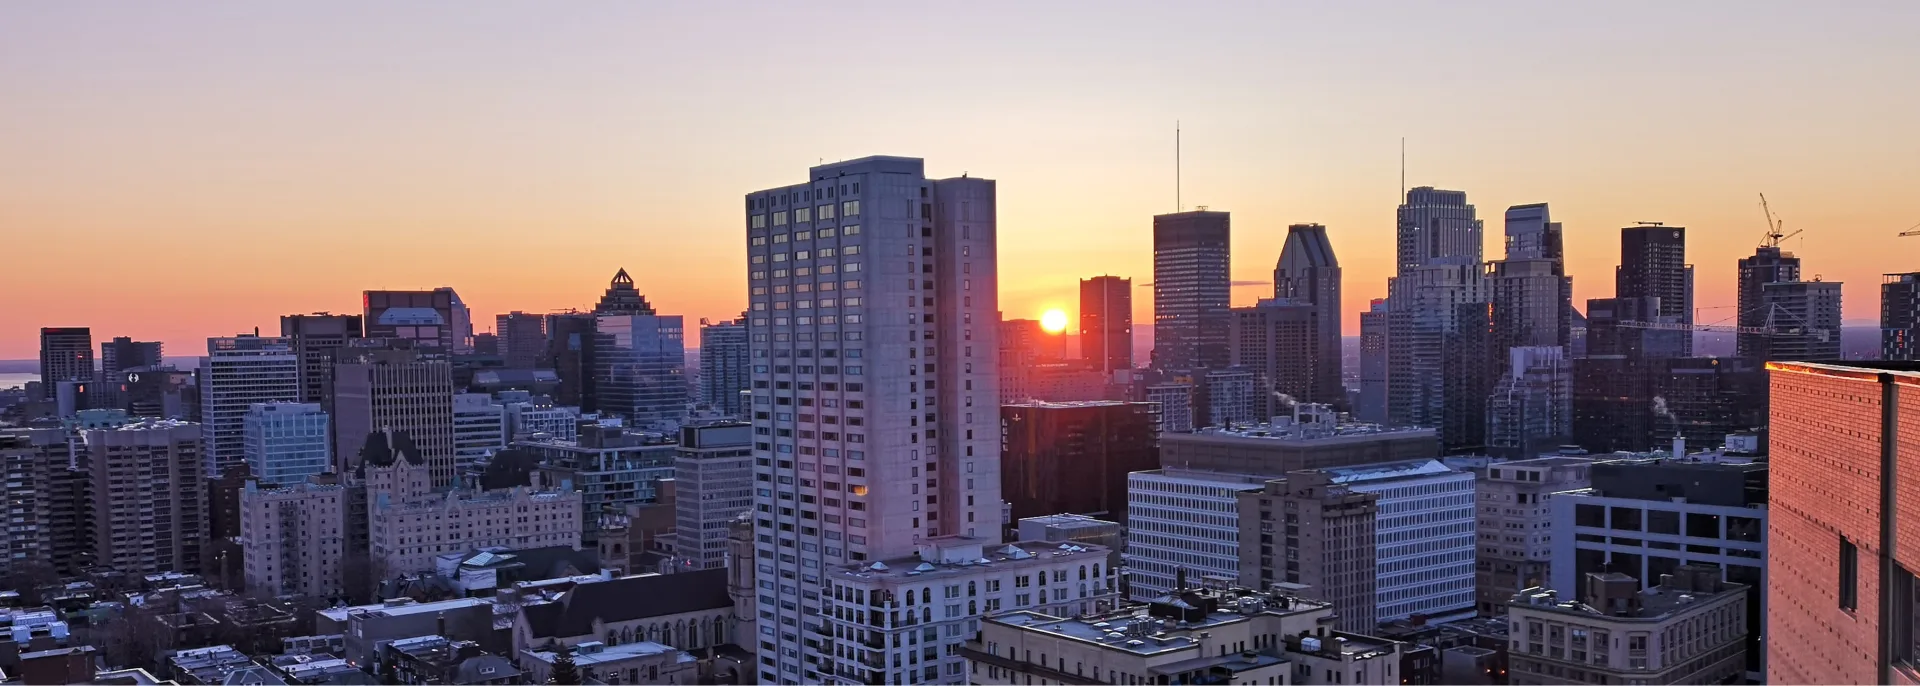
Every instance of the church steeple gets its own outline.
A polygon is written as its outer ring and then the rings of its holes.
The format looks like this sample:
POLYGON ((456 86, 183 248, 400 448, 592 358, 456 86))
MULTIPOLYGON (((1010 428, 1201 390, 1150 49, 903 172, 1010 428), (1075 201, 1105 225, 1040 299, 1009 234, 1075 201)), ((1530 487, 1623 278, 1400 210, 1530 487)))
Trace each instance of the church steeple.
POLYGON ((656 314, 643 295, 638 292, 630 275, 622 267, 612 279, 610 285, 594 310, 594 314, 652 315, 656 314))

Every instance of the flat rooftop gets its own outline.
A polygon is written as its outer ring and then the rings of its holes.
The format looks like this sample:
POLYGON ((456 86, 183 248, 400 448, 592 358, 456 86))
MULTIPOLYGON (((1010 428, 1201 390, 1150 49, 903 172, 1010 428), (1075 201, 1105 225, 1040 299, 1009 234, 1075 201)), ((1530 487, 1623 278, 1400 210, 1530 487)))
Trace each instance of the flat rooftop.
POLYGON ((411 602, 394 602, 330 608, 318 611, 319 614, 337 622, 345 622, 352 613, 361 612, 376 616, 403 616, 413 614, 437 612, 490 604, 489 600, 477 598, 461 598, 427 603, 411 602))
POLYGON ((1028 400, 1026 401, 1005 404, 1003 407, 1013 407, 1051 409, 1062 409, 1121 406, 1145 406, 1150 403, 1114 400, 1057 401, 1028 400))
POLYGON ((922 554, 841 566, 829 571, 831 577, 864 582, 886 581, 903 582, 908 580, 919 581, 977 573, 981 567, 1006 567, 1017 568, 1061 561, 1072 558, 1084 558, 1096 562, 1105 562, 1110 548, 1092 544, 1027 541, 988 546, 984 540, 956 536, 937 539, 924 545, 922 554), (924 555, 928 548, 937 549, 942 558, 960 560, 955 562, 930 561, 924 555))
MULTIPOLYGON (((690 662, 699 659, 688 653, 657 642, 641 641, 610 646, 597 641, 590 641, 574 646, 573 659, 577 666, 586 666, 665 654, 674 654, 677 662, 690 662)), ((558 657, 553 651, 529 651, 523 653, 535 659, 550 664, 558 657)))
MULTIPOLYGON (((1241 595, 1228 595, 1223 599, 1219 608, 1198 621, 1182 622, 1150 615, 1148 605, 1137 605, 1105 614, 1071 618, 1057 617, 1029 610, 1018 611, 989 617, 986 621, 1095 645, 1106 649, 1148 656, 1195 648, 1200 645, 1193 633, 1236 622, 1250 621, 1252 615, 1240 612, 1241 595)), ((1246 596, 1260 599, 1261 613, 1283 615, 1325 611, 1331 605, 1321 601, 1283 596, 1278 599, 1262 594, 1246 596)), ((1166 598, 1178 607, 1188 607, 1183 601, 1166 598)))
POLYGON ((1239 440, 1286 443, 1305 447, 1351 444, 1387 439, 1416 438, 1433 438, 1438 436, 1436 429, 1413 427, 1388 427, 1378 424, 1349 422, 1329 426, 1322 424, 1260 424, 1235 428, 1209 427, 1186 434, 1168 434, 1163 440, 1187 441, 1211 439, 1232 441, 1239 440))
POLYGON ((1428 459, 1343 467, 1337 467, 1314 470, 1331 475, 1333 483, 1344 484, 1358 484, 1456 474, 1471 474, 1453 469, 1435 459, 1428 459))

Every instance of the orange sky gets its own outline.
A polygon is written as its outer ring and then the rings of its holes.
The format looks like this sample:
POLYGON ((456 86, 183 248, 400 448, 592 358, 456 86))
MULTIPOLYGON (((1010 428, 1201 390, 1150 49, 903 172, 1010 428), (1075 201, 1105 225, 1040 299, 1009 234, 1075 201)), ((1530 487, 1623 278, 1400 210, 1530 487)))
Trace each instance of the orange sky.
MULTIPOLYGON (((923 10, 735 5, 751 22, 701 4, 111 5, 84 3, 0 4, 0 359, 35 357, 37 326, 92 326, 97 340, 120 334, 165 341, 172 355, 196 355, 208 336, 276 327, 280 313, 357 310, 362 289, 454 286, 486 329, 496 312, 590 306, 614 271, 625 266, 658 309, 692 318, 733 316, 744 302, 740 199, 747 191, 795 182, 817 161, 881 154, 924 156, 933 175, 971 174, 999 180, 1003 307, 1009 318, 1074 307, 1076 279, 1108 272, 1150 282, 1150 215, 1173 210, 1172 126, 1183 121, 1185 202, 1234 213, 1234 279, 1267 281, 1289 222, 1326 223, 1344 269, 1348 313, 1383 295, 1390 270, 1400 136, 1408 137, 1407 183, 1465 190, 1481 212, 1495 259, 1505 207, 1544 200, 1565 225, 1576 300, 1611 295, 1619 227, 1644 219, 1688 226, 1700 305, 1731 305, 1735 264, 1763 233, 1756 193, 1767 192, 1809 274, 1845 282, 1848 319, 1876 319, 1880 273, 1920 269, 1920 239, 1893 235, 1920 220, 1920 88, 1913 88, 1920 3, 1619 3, 1059 4, 975 3, 923 10)), ((1151 321, 1150 290, 1136 289, 1137 320, 1151 321)), ((1267 291, 1237 287, 1237 305, 1267 291)))

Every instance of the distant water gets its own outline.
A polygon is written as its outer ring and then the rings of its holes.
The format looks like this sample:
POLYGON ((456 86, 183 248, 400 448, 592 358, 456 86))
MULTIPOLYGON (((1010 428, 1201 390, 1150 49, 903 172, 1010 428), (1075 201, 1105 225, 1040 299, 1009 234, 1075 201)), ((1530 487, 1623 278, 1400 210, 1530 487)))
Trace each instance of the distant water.
POLYGON ((0 389, 4 389, 18 387, 24 387, 26 383, 31 382, 38 381, 40 377, 37 373, 0 373, 0 389))

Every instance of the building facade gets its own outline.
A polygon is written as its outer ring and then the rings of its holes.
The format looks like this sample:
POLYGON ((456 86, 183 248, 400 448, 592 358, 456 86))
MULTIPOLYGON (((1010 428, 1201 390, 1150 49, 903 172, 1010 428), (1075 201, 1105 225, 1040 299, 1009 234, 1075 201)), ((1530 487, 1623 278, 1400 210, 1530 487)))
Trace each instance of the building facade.
POLYGON ((40 330, 40 381, 49 399, 58 383, 69 381, 92 383, 95 373, 91 334, 90 327, 45 327, 40 330))
POLYGON ((1227 337, 1230 326, 1230 213, 1201 210, 1154 216, 1154 337, 1153 366, 1160 369, 1194 370, 1220 368, 1229 365, 1227 337))
POLYGON ((381 431, 404 432, 421 452, 433 475, 433 488, 442 488, 454 482, 455 466, 452 367, 446 358, 433 348, 402 340, 369 340, 365 346, 339 349, 333 375, 335 450, 339 473, 351 472, 355 466, 347 462, 360 454, 367 437, 381 431))
MULTIPOLYGON (((1798 257, 1775 246, 1763 245, 1756 249, 1755 255, 1738 260, 1737 324, 1742 327, 1760 328, 1769 326, 1771 308, 1765 297, 1765 285, 1771 283, 1800 281, 1801 262, 1798 257)), ((1763 360, 1773 359, 1771 351, 1771 337, 1760 333, 1742 332, 1737 335, 1735 356, 1763 360)))
POLYGON ((335 315, 323 312, 305 315, 283 315, 280 320, 282 337, 298 360, 299 402, 320 403, 323 410, 331 411, 331 378, 334 359, 332 351, 363 337, 362 315, 335 315))
POLYGON ((1522 589, 1554 583, 1551 573, 1553 559, 1554 527, 1552 503, 1555 493, 1586 488, 1591 460, 1583 457, 1546 457, 1499 462, 1489 466, 1476 483, 1476 519, 1478 546, 1476 587, 1479 614, 1493 616, 1504 614, 1511 597, 1522 589))
POLYGON ((1484 444, 1484 405, 1493 381, 1485 377, 1490 365, 1490 308, 1481 266, 1464 258, 1439 258, 1453 261, 1434 261, 1396 277, 1390 285, 1389 336, 1389 424, 1438 428, 1449 450, 1474 450, 1484 444))
POLYGON ((1197 586, 1226 586, 1240 580, 1240 544, 1239 493, 1261 489, 1268 478, 1256 475, 1172 469, 1164 469, 1128 474, 1128 535, 1125 556, 1128 574, 1128 592, 1132 600, 1149 600, 1175 590, 1182 578, 1197 586))
POLYGON ((585 543, 598 544, 604 519, 626 513, 629 506, 660 503, 661 481, 674 478, 676 471, 676 447, 659 434, 627 431, 618 426, 590 426, 581 428, 578 440, 570 441, 553 438, 538 438, 516 441, 514 447, 531 453, 540 462, 538 470, 550 484, 564 491, 578 492, 583 524, 581 536, 585 543))
MULTIPOLYGON (((1658 298, 1657 315, 1687 327, 1694 323, 1693 302, 1693 267, 1686 262, 1686 228, 1655 223, 1644 223, 1621 229, 1621 259, 1616 271, 1615 298, 1658 298)), ((1676 356, 1691 356, 1693 347, 1692 334, 1687 334, 1679 340, 1680 349, 1676 356)))
POLYGON ((1194 386, 1189 382, 1171 382, 1151 385, 1146 388, 1144 394, 1146 402, 1157 405, 1160 422, 1159 433, 1187 433, 1195 430, 1194 386))
POLYGON ((1377 554, 1378 494, 1354 491, 1345 484, 1335 484, 1330 473, 1322 471, 1300 471, 1266 482, 1261 490, 1239 492, 1240 567, 1239 584, 1251 588, 1271 588, 1280 583, 1310 586, 1315 597, 1327 601, 1338 614, 1337 628, 1347 631, 1371 631, 1378 625, 1377 603, 1378 581, 1377 554))
POLYGON ((1767 523, 1766 680, 1772 683, 1920 683, 1915 654, 1915 570, 1920 570, 1920 521, 1908 514, 1914 505, 1913 477, 1920 469, 1920 370, 1906 362, 1831 364, 1775 362, 1768 365, 1771 381, 1770 453, 1775 456, 1767 523))
POLYGON ((304 481, 307 477, 329 471, 333 465, 331 449, 332 437, 328 415, 315 403, 269 402, 252 405, 244 418, 245 463, 253 477, 269 485, 286 485, 304 481))
POLYGON ((1640 581, 1621 573, 1583 575, 1587 586, 1576 599, 1562 600, 1555 591, 1535 586, 1513 596, 1507 613, 1511 627, 1509 684, 1580 684, 1584 683, 1699 684, 1732 683, 1742 678, 1751 626, 1742 608, 1751 586, 1723 581, 1720 571, 1707 566, 1686 565, 1678 568, 1643 590, 1640 581))
POLYGON ((435 570, 435 556, 495 546, 517 549, 562 546, 581 548, 581 493, 539 485, 488 491, 434 492, 431 464, 404 433, 386 432, 368 438, 362 464, 367 492, 369 556, 377 579, 435 570))
POLYGON ((752 426, 742 421, 682 428, 674 459, 677 518, 675 534, 675 552, 678 557, 692 561, 697 569, 710 569, 724 566, 727 560, 729 531, 732 523, 753 510, 754 481, 753 477, 752 426))
POLYGON ((407 339, 424 348, 436 348, 446 354, 470 352, 472 334, 471 313, 451 287, 442 287, 427 291, 396 291, 370 290, 363 293, 363 320, 365 338, 407 339))
POLYGON ((1776 282, 1762 285, 1762 302, 1768 313, 1768 320, 1777 332, 1767 337, 1766 360, 1805 361, 1829 361, 1841 359, 1842 282, 1810 281, 1776 282))
POLYGON ((493 397, 482 393, 462 393, 453 395, 452 409, 453 449, 454 453, 453 466, 456 473, 463 473, 477 468, 489 461, 495 453, 506 448, 508 441, 506 408, 493 401, 493 397))
POLYGON ((835 567, 827 572, 820 637, 827 646, 820 657, 826 684, 919 683, 970 683, 961 646, 981 631, 983 616, 1030 609, 1063 617, 1109 611, 1118 603, 1107 550, 1096 546, 1027 542, 999 545, 964 535, 926 540, 914 555, 835 567))
POLYGON ((1360 345, 1359 388, 1355 417, 1361 421, 1385 424, 1388 420, 1388 334, 1389 324, 1387 299, 1377 298, 1371 301, 1369 310, 1360 314, 1360 345))
POLYGON ((1099 276, 1080 280, 1079 307, 1079 324, 1080 356, 1088 365, 1108 375, 1117 370, 1133 369, 1132 292, 1131 279, 1113 276, 1099 276))
POLYGON ((1128 473, 1159 469, 1153 413, 1149 404, 1112 401, 1064 403, 1036 402, 1001 406, 1001 492, 1010 505, 1011 518, 1018 519, 1057 514, 1081 514, 1125 521, 1128 473))
POLYGON ((1306 359, 1311 363, 1312 373, 1309 393, 1297 396, 1307 401, 1345 407, 1347 399, 1342 381, 1342 327, 1341 272, 1325 227, 1318 224, 1297 224, 1288 226, 1288 234, 1274 272, 1274 298, 1312 307, 1312 335, 1314 343, 1306 359))
POLYGON ((594 349, 594 385, 598 411, 624 417, 638 427, 659 423, 665 428, 685 420, 691 400, 685 370, 683 317, 646 314, 602 314, 597 316, 594 349))
POLYGON ((1507 363, 1487 403, 1487 447, 1490 454, 1513 458, 1523 458, 1552 451, 1572 438, 1572 361, 1566 358, 1564 346, 1510 347, 1506 352, 1507 363))
POLYGON ((295 355, 286 339, 242 335, 208 339, 208 356, 202 359, 199 373, 203 447, 202 454, 208 463, 204 473, 219 474, 229 467, 245 464, 245 419, 253 404, 297 401, 300 396, 300 358, 295 355))
POLYGON ((175 420, 144 420, 119 426, 81 431, 92 488, 93 562, 132 574, 163 572, 200 573, 201 553, 209 532, 201 426, 175 420))
POLYGON ((539 314, 517 311, 496 315, 495 330, 500 354, 509 368, 536 368, 546 348, 547 340, 544 317, 539 314))
POLYGON ((1320 312, 1316 306, 1283 299, 1260 300, 1255 307, 1233 308, 1229 341, 1232 365, 1252 371, 1255 375, 1254 416, 1265 418, 1289 411, 1294 402, 1344 404, 1345 389, 1337 383, 1338 363, 1334 364, 1334 386, 1325 386, 1326 360, 1317 328, 1320 312))
POLYGON ((1889 361, 1920 361, 1920 272, 1884 274, 1881 287, 1881 313, 1880 358, 1889 361))
POLYGON ((350 552, 358 556, 366 552, 348 550, 347 510, 353 501, 345 485, 302 482, 274 488, 250 481, 240 493, 240 540, 244 557, 244 575, 247 591, 272 596, 333 597, 345 591, 343 571, 350 552))
POLYGON ((729 417, 745 418, 747 410, 746 402, 750 381, 750 351, 746 320, 742 318, 729 322, 708 323, 703 319, 700 331, 700 369, 698 402, 729 417))
POLYGON ((813 167, 804 182, 747 194, 743 223, 748 261, 753 384, 757 575, 776 584, 759 595, 760 682, 817 682, 828 677, 821 668, 835 663, 837 646, 821 639, 828 588, 824 571, 912 554, 919 542, 956 534, 996 542, 1002 529, 998 443, 995 429, 998 371, 995 183, 981 178, 927 179, 919 159, 881 156, 813 167))

